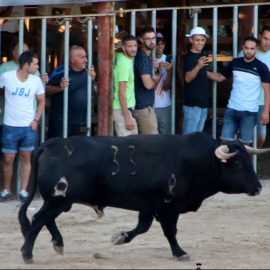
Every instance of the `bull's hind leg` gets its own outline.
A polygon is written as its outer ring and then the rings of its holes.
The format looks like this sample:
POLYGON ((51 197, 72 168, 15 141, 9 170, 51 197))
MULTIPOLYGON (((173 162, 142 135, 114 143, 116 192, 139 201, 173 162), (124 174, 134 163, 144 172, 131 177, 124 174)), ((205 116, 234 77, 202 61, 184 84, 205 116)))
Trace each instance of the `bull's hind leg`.
POLYGON ((43 226, 47 224, 52 225, 53 225, 55 218, 59 216, 65 209, 67 206, 65 205, 57 204, 57 202, 53 201, 49 203, 44 202, 43 206, 41 208, 34 216, 31 224, 29 230, 26 235, 24 244, 21 249, 23 259, 25 263, 32 263, 32 259, 33 257, 32 253, 35 241, 39 233, 43 226))
POLYGON ((163 230, 164 234, 168 240, 172 251, 173 256, 179 260, 184 261, 189 261, 193 259, 186 253, 186 252, 181 249, 178 243, 176 238, 177 230, 177 223, 179 215, 178 213, 167 212, 164 214, 159 215, 159 221, 163 230))
POLYGON ((112 238, 112 243, 116 245, 118 245, 131 242, 133 238, 140 234, 142 234, 148 231, 152 224, 153 220, 153 216, 145 213, 141 213, 140 211, 138 218, 138 223, 135 229, 132 230, 127 232, 122 232, 115 234, 112 238))

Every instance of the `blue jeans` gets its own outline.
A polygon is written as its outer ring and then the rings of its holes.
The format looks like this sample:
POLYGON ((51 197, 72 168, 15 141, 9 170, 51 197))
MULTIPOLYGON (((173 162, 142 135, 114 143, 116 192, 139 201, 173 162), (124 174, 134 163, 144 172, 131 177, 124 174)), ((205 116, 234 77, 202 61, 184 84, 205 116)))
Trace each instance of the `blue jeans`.
POLYGON ((264 105, 261 105, 260 104, 258 113, 257 118, 257 136, 266 136, 267 132, 267 125, 263 125, 261 121, 261 116, 264 110, 264 105))
POLYGON ((240 132, 240 136, 239 140, 243 143, 251 143, 253 139, 254 128, 256 124, 257 118, 257 112, 242 111, 238 111, 230 108, 227 108, 225 112, 224 117, 221 137, 220 137, 222 140, 229 141, 235 140, 235 136, 238 128, 240 132))
POLYGON ((3 153, 17 153, 19 148, 20 151, 33 151, 35 148, 36 136, 37 130, 32 130, 31 126, 25 127, 16 127, 5 125, 3 125, 2 144, 2 149, 3 153))
POLYGON ((204 127, 205 122, 207 117, 207 108, 191 107, 187 106, 183 106, 184 112, 183 132, 184 136, 185 134, 189 134, 195 132, 202 132, 204 127))

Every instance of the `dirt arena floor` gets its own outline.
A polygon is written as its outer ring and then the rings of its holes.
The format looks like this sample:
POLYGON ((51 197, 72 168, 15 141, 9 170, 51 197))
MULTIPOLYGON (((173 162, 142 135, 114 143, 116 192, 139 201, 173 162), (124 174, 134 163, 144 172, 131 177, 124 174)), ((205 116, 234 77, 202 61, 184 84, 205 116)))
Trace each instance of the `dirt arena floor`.
MULTIPOLYGON (((155 221, 148 232, 134 239, 131 243, 115 247, 110 241, 112 235, 121 231, 133 229, 137 223, 137 213, 120 209, 105 208, 105 216, 101 219, 97 219, 93 209, 75 204, 69 213, 63 213, 56 221, 64 239, 65 248, 64 257, 56 254, 50 242, 51 237, 45 227, 37 238, 34 250, 34 264, 26 265, 22 260, 20 250, 23 243, 23 239, 17 218, 19 201, 15 200, 5 203, 0 203, 1 220, 0 225, 0 269, 7 269, 151 269, 196 269, 200 263, 200 269, 268 269, 270 265, 270 180, 262 180, 263 189, 260 195, 255 197, 249 197, 245 195, 228 195, 220 193, 204 201, 198 212, 183 215, 179 217, 177 239, 182 248, 192 256, 193 260, 189 262, 176 261, 172 257, 168 242, 163 235, 159 223, 155 221)), ((42 200, 36 198, 28 208, 28 218, 36 213, 42 204, 42 200)))

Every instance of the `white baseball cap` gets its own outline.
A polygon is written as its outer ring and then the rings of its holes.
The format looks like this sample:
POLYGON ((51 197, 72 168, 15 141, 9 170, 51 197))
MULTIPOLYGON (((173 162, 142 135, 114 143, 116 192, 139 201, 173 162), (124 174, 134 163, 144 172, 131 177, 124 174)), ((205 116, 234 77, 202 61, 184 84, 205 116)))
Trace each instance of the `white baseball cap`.
POLYGON ((190 33, 190 35, 185 35, 188 37, 192 37, 194 35, 203 35, 207 37, 208 38, 210 37, 207 35, 205 30, 201 27, 196 27, 192 29, 190 33))

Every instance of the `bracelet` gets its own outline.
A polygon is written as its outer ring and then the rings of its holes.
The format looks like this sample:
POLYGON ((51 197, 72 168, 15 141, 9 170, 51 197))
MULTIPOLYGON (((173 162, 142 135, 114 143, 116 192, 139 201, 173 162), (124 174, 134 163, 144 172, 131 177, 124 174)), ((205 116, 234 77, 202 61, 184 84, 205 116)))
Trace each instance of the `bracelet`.
POLYGON ((35 121, 38 125, 39 121, 36 119, 32 120, 35 121))

